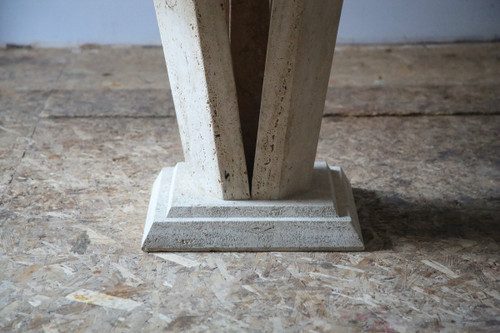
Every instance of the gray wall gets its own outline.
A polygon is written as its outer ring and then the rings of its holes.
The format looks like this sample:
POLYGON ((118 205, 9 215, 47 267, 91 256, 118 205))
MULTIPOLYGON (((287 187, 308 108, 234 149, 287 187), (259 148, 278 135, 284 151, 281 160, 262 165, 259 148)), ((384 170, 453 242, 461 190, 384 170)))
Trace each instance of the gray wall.
MULTIPOLYGON (((154 45, 161 44, 154 14, 153 0, 0 0, 0 44, 37 44, 41 46, 68 46, 88 43, 109 44, 131 44, 154 45)), ((338 38, 339 43, 402 43, 425 42, 481 41, 500 39, 500 0, 345 0, 338 38)))

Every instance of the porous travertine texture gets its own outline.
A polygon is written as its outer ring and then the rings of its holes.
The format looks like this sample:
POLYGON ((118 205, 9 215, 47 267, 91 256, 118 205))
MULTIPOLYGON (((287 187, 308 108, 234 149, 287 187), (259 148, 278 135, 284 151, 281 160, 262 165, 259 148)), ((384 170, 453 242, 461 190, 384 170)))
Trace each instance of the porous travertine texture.
POLYGON ((259 199, 278 199, 309 189, 323 111, 342 4, 342 0, 318 0, 314 1, 296 0, 277 0, 272 2, 272 7, 268 47, 266 61, 254 169, 252 181, 252 197, 259 199))
POLYGON ((170 0, 156 0, 155 5, 176 113, 186 162, 192 174, 196 176, 200 185, 213 195, 222 199, 246 199, 250 197, 248 177, 243 146, 234 78, 231 60, 225 2, 221 1, 188 0, 184 1, 170 0))
POLYGON ((364 248, 351 187, 347 179, 339 168, 330 169, 326 163, 317 163, 312 178, 312 186, 310 191, 281 200, 248 200, 230 201, 207 197, 205 193, 196 186, 197 180, 191 176, 184 163, 179 163, 176 167, 163 169, 155 182, 151 199, 143 238, 142 247, 145 251, 347 251, 360 250, 364 248))

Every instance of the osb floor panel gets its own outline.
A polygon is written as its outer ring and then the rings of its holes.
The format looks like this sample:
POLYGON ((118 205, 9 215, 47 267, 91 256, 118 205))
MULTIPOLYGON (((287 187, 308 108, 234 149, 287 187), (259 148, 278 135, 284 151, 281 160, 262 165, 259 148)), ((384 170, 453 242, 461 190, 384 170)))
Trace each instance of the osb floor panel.
POLYGON ((1 49, 0 55, 0 331, 24 331, 65 332, 205 331, 410 332, 500 332, 500 117, 499 113, 500 44, 464 44, 438 46, 338 47, 317 157, 344 168, 353 185, 367 251, 355 253, 210 253, 146 254, 139 249, 152 182, 161 169, 183 159, 160 48, 100 48, 90 46, 73 50, 1 49))

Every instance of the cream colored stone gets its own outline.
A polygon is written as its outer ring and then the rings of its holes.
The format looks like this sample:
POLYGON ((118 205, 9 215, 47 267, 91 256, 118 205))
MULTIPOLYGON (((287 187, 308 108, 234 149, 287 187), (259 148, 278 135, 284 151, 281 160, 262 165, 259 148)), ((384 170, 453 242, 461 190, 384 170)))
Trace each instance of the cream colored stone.
POLYGON ((313 174, 311 190, 291 197, 286 200, 244 200, 232 201, 206 197, 196 187, 196 182, 186 170, 185 163, 178 163, 175 168, 164 168, 154 183, 142 244, 144 251, 319 251, 351 251, 364 249, 360 226, 350 184, 341 169, 337 167, 331 168, 324 162, 316 164, 313 174))
POLYGON ((232 68, 226 17, 225 1, 183 0, 155 0, 156 10, 180 133, 186 161, 191 173, 198 181, 197 185, 207 192, 221 199, 246 199, 250 198, 248 179, 246 168, 233 72, 232 68))
POLYGON ((311 180, 325 99, 342 4, 342 0, 273 0, 272 7, 269 38, 265 71, 254 169, 252 183, 252 197, 259 199, 278 199, 309 188, 311 180))

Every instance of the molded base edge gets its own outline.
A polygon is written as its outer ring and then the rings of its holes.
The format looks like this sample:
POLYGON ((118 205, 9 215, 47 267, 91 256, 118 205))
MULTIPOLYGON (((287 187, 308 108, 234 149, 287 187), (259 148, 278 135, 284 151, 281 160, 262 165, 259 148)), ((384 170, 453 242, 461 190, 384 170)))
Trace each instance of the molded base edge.
POLYGON ((332 251, 358 251, 364 249, 363 241, 351 187, 348 180, 339 167, 329 167, 325 162, 316 162, 310 191, 282 200, 240 200, 234 201, 222 200, 209 196, 196 186, 196 180, 191 179, 183 162, 173 167, 164 168, 155 181, 149 206, 142 244, 142 249, 147 252, 160 251, 332 251))

